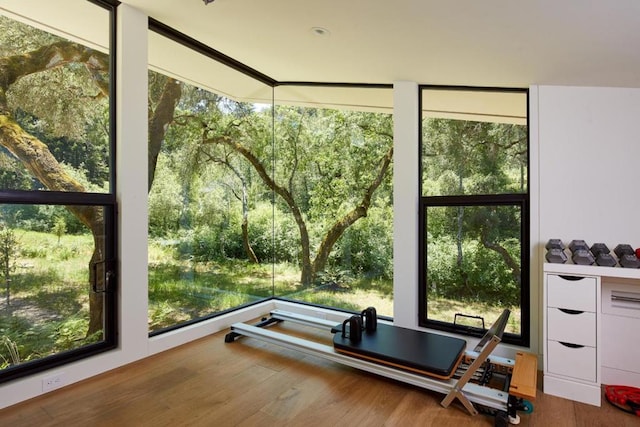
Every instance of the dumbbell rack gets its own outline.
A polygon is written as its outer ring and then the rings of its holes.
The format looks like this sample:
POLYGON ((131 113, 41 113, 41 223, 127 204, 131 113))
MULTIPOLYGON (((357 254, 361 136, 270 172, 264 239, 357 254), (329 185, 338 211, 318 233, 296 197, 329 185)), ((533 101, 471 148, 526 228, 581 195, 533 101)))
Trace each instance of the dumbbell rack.
MULTIPOLYGON (((339 353, 331 346, 265 329, 269 325, 284 321, 288 321, 329 331, 336 326, 337 322, 310 316, 273 309, 269 317, 254 325, 236 323, 230 326, 231 331, 225 337, 225 342, 229 343, 241 336, 250 337, 282 347, 318 357, 425 389, 435 391, 446 395, 440 404, 446 408, 457 398, 471 415, 476 415, 479 411, 474 407, 474 403, 497 413, 501 412, 509 414, 508 420, 512 424, 516 424, 520 421, 514 407, 514 397, 507 392, 470 382, 488 360, 490 354, 501 340, 497 335, 491 335, 479 352, 467 350, 463 358, 468 363, 457 378, 444 380, 417 374, 339 353)), ((492 356, 491 365, 495 364, 497 371, 512 371, 515 365, 515 360, 492 356)))

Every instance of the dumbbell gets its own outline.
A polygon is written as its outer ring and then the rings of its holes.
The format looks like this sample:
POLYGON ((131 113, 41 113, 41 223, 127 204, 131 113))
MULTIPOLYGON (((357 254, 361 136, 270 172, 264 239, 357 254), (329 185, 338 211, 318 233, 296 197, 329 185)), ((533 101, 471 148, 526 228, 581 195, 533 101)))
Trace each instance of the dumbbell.
POLYGON ((554 249, 559 249, 564 250, 564 245, 561 239, 549 239, 545 247, 547 250, 554 249))
POLYGON ((567 261, 567 257, 564 251, 564 245, 560 239, 550 239, 547 243, 545 247, 547 250, 545 257, 546 261, 552 263, 564 263, 567 261))
POLYGON ((591 253, 587 244, 584 240, 572 240, 568 247, 572 253, 572 260, 575 264, 584 265, 591 265, 596 261, 592 253, 591 253))
POLYGON ((622 267, 629 268, 640 268, 640 261, 632 247, 628 244, 618 244, 614 250, 619 259, 619 263, 622 267))
POLYGON ((362 327, 363 329, 362 317, 359 315, 354 315, 344 321, 342 325, 342 337, 345 338, 347 337, 347 326, 348 328, 348 337, 351 342, 354 343, 360 342, 362 338, 362 327))
POLYGON ((375 332, 377 328, 377 315, 375 307, 369 307, 361 312, 361 316, 364 322, 364 328, 367 333, 375 332))
POLYGON ((620 258, 625 255, 635 254, 633 248, 628 244, 619 244, 614 248, 614 252, 618 258, 620 258))
POLYGON ((596 243, 591 246, 590 250, 593 255, 595 259, 596 264, 600 266, 605 266, 612 267, 616 265, 616 261, 610 253, 610 251, 606 244, 602 243, 596 243))

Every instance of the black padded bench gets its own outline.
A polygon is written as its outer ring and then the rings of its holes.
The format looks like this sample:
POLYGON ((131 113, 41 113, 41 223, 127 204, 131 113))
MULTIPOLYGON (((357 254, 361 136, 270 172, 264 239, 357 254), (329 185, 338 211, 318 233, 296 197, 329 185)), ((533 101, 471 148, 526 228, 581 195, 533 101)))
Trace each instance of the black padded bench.
POLYGON ((408 329, 382 323, 378 323, 376 331, 370 332, 363 331, 361 341, 354 343, 347 337, 342 336, 341 325, 337 326, 332 329, 334 333, 333 342, 336 351, 355 357, 442 379, 449 379, 454 374, 466 348, 466 340, 423 331, 408 329))

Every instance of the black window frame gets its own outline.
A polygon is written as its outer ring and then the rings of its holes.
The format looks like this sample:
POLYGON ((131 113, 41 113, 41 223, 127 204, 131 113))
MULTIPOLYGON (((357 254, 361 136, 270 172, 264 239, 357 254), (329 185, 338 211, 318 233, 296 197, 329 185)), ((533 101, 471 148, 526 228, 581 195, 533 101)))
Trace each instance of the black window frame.
POLYGON ((57 367, 117 348, 118 344, 119 328, 117 309, 118 282, 117 223, 116 174, 116 45, 117 1, 103 0, 87 0, 88 2, 109 11, 109 76, 110 80, 109 95, 109 193, 78 192, 6 190, 0 190, 0 204, 18 204, 76 206, 96 206, 104 209, 105 252, 102 271, 108 279, 106 289, 96 290, 104 295, 103 322, 104 322, 103 339, 99 342, 86 345, 76 349, 64 351, 35 360, 25 362, 0 370, 0 384, 57 367))
MULTIPOLYGON (((531 292, 530 273, 530 153, 529 98, 529 89, 484 87, 452 86, 419 85, 419 145, 418 149, 419 175, 419 222, 418 226, 419 240, 419 249, 418 324, 422 327, 474 337, 482 337, 486 331, 480 328, 458 325, 452 323, 429 319, 428 315, 427 292, 428 287, 427 278, 428 259, 427 246, 427 211, 429 207, 490 206, 519 206, 521 210, 521 228, 520 232, 521 252, 521 280, 520 287, 521 331, 520 335, 509 333, 503 334, 503 342, 525 347, 530 347, 531 292), (424 90, 450 90, 492 92, 518 92, 526 94, 527 158, 527 181, 526 192, 518 193, 451 195, 425 196, 423 192, 423 120, 422 115, 424 90)), ((490 323, 496 319, 483 319, 490 323)))

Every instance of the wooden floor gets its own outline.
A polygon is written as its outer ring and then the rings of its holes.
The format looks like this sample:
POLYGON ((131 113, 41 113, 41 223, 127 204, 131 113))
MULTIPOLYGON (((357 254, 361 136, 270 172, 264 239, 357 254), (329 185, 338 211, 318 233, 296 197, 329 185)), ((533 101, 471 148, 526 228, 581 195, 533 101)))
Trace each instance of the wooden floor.
MULTIPOLYGON (((458 402, 446 409, 440 406, 443 395, 399 383, 296 352, 246 338, 225 345, 222 332, 85 381, 0 411, 0 426, 213 426, 466 426, 493 426, 493 418, 485 415, 470 416, 458 402)), ((522 414, 521 426, 640 426, 640 418, 616 409, 605 401, 600 408, 546 395, 539 390, 533 414, 522 414)), ((299 335, 330 343, 329 333, 295 325, 276 326, 299 335)))

